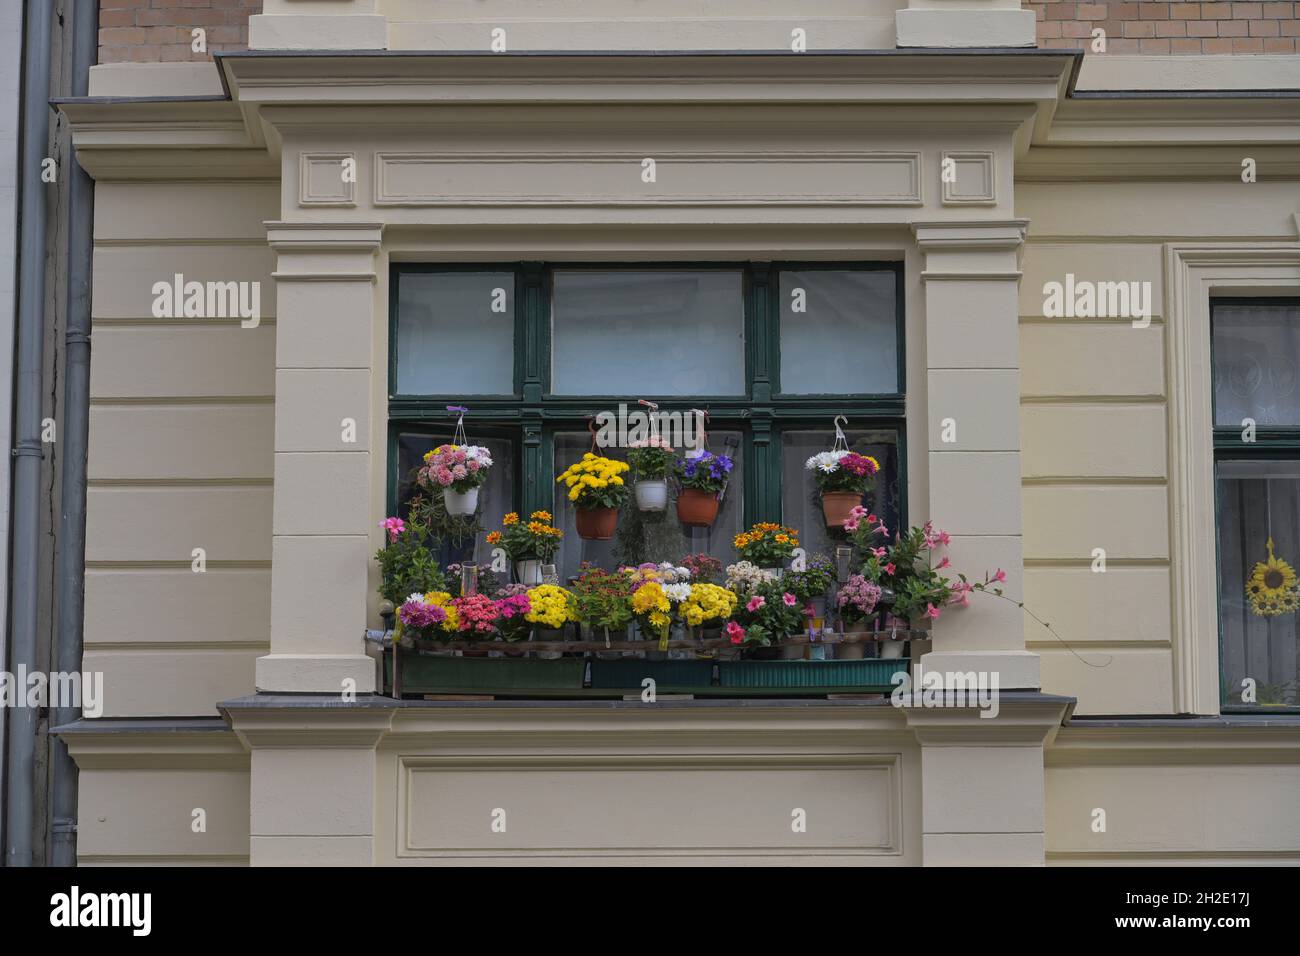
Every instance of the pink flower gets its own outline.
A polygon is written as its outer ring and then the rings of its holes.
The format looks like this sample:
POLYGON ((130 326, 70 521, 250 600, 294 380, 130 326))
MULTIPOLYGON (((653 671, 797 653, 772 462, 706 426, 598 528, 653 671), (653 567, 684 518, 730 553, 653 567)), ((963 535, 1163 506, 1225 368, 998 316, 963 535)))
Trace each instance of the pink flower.
POLYGON ((782 597, 783 603, 788 607, 792 607, 796 605, 797 599, 794 595, 788 592, 784 592, 782 597))
POLYGON ((867 509, 860 505, 857 505, 852 508, 850 513, 853 518, 860 519, 868 515, 867 509))
POLYGON ((467 470, 471 473, 476 473, 481 466, 477 460, 471 460, 466 463, 467 470))
POLYGON ((1006 582, 1006 575, 1004 571, 999 568, 991 579, 991 582, 1006 582))
POLYGON ((462 464, 457 464, 451 471, 454 480, 464 479, 468 473, 466 467, 462 464))
POLYGON ((895 572, 895 564, 891 563, 886 564, 884 569, 888 575, 893 575, 895 572))
POLYGON ((765 600, 763 596, 759 595, 754 595, 749 601, 746 606, 749 612, 755 612, 765 605, 765 600))
POLYGON ((745 636, 745 630, 735 621, 729 621, 726 627, 725 631, 732 644, 741 644, 745 636))
POLYGON ((946 546, 950 544, 950 535, 944 531, 940 531, 936 537, 940 544, 946 546))
POLYGON ((884 558, 888 552, 884 546, 871 549, 873 556, 877 558, 884 558))
POLYGON ((844 521, 843 524, 844 529, 849 532, 855 532, 859 526, 859 520, 855 518, 849 518, 844 521))
POLYGON ((879 521, 873 530, 878 533, 887 534, 887 529, 883 521, 879 521))
POLYGON ((444 467, 439 469, 436 476, 437 482, 444 487, 448 486, 452 483, 453 479, 451 471, 444 467))
POLYGON ((405 531, 405 525, 403 520, 399 517, 390 517, 381 522, 379 526, 387 531, 388 539, 390 544, 395 542, 400 535, 405 531))
POLYGON ((949 567, 950 562, 948 557, 944 557, 937 566, 937 569, 943 569, 949 567))
POLYGON ((926 609, 923 615, 937 620, 940 616, 940 612, 932 603, 927 603, 926 609))

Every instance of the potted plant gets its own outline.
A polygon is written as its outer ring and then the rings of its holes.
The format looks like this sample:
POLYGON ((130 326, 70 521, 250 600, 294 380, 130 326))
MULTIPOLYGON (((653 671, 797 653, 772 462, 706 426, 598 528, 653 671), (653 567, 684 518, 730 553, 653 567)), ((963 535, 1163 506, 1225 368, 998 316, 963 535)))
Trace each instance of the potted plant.
POLYGON ((677 605, 677 614, 688 627, 698 629, 702 638, 720 635, 723 624, 734 614, 738 601, 738 596, 735 592, 711 583, 699 582, 690 585, 690 593, 677 605))
POLYGON ((522 522, 518 514, 513 512, 506 514, 502 521, 502 530, 489 533, 486 540, 489 545, 500 545, 513 564, 518 582, 531 587, 542 584, 542 566, 551 563, 558 549, 564 532, 551 524, 552 516, 548 511, 540 510, 532 513, 527 523, 522 522))
POLYGON ((568 489, 568 499, 576 506, 576 523, 579 536, 587 540, 608 540, 613 536, 617 526, 618 509, 627 498, 627 490, 622 475, 629 470, 629 464, 587 452, 581 460, 568 468, 557 478, 557 482, 564 482, 568 489))
POLYGON ((821 502, 827 528, 839 528, 849 516, 853 508, 861 505, 872 484, 872 480, 879 471, 879 463, 872 457, 841 449, 820 453, 811 457, 806 461, 805 468, 813 473, 821 494, 821 502))
POLYGON ((386 544, 374 555, 380 570, 379 594, 395 609, 407 601, 408 595, 445 590, 448 584, 437 559, 436 543, 413 507, 408 520, 392 516, 379 524, 386 532, 386 544))
POLYGON ((784 573, 783 578, 786 588, 792 591, 803 602, 805 616, 826 619, 826 604, 825 597, 835 580, 836 570, 833 562, 827 555, 817 554, 808 558, 802 570, 791 570, 784 573))
POLYGON ((660 512, 666 509, 668 497, 668 476, 673 467, 674 455, 670 444, 657 435, 646 440, 634 442, 629 446, 628 459, 632 476, 635 499, 639 510, 645 512, 660 512))
POLYGON ((441 489, 445 509, 450 516, 473 515, 477 509, 479 488, 485 483, 493 461, 487 448, 473 445, 448 444, 439 446, 424 455, 424 465, 417 472, 417 481, 427 489, 441 489))
POLYGON ((692 582, 717 584, 721 581, 723 573, 723 567, 720 560, 706 553, 687 554, 682 560, 682 564, 690 573, 692 582))
POLYGON ((882 592, 881 587, 861 574, 855 574, 850 576, 840 589, 836 601, 838 610, 843 626, 843 633, 840 644, 835 647, 835 659, 863 659, 865 650, 864 642, 868 637, 869 631, 867 626, 874 617, 882 592))
POLYGON ((631 598, 631 606, 637 622, 643 634, 658 640, 660 650, 666 650, 672 619, 672 606, 664 587, 656 580, 644 578, 635 585, 631 598))
POLYGON ((593 567, 585 567, 571 588, 575 598, 577 618, 581 624, 589 628, 595 634, 602 635, 608 645, 612 631, 620 640, 624 637, 633 618, 631 602, 632 592, 632 577, 629 571, 623 570, 612 572, 593 567))
MULTIPOLYGON (((759 584, 755 591, 737 605, 732 623, 738 625, 734 628, 729 626, 725 629, 733 644, 752 649, 769 648, 786 637, 800 633, 804 624, 799 599, 778 580, 770 580, 759 584)), ((802 648, 794 645, 789 651, 802 655, 802 648)))
MULTIPOLYGON (((516 644, 526 640, 532 627, 526 618, 532 609, 527 587, 522 584, 507 584, 492 595, 497 617, 497 631, 507 644, 516 644)), ((522 655, 523 651, 515 651, 512 656, 522 655)))
POLYGON ((769 522, 760 522, 752 526, 750 530, 736 535, 733 540, 734 547, 741 558, 767 570, 781 572, 785 561, 789 559, 799 544, 798 533, 795 529, 769 522))
POLYGON ((715 455, 704 448, 677 460, 674 467, 680 486, 677 502, 678 522, 685 527, 710 527, 716 519, 719 508, 719 496, 725 487, 734 465, 732 459, 724 455, 715 455))

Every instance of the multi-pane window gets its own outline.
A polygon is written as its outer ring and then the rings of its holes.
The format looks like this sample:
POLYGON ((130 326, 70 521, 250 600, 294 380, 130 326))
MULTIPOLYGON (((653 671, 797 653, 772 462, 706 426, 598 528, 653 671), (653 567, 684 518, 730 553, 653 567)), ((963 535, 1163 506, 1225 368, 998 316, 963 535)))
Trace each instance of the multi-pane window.
POLYGON ((1300 400, 1297 371, 1300 367, 1300 299, 1217 299, 1212 302, 1212 330, 1220 620, 1222 671, 1222 703, 1225 710, 1272 710, 1299 706, 1300 642, 1297 635, 1300 601, 1300 400))
MULTIPOLYGON (((482 495, 480 521, 490 531, 505 512, 546 508, 566 534, 559 558, 561 576, 573 576, 584 560, 607 566, 645 560, 672 560, 703 550, 731 564, 733 535, 758 520, 780 521, 801 529, 810 554, 831 547, 806 459, 834 443, 834 417, 843 414, 849 447, 875 456, 882 466, 868 503, 895 527, 904 514, 904 387, 902 345, 901 267, 893 263, 556 265, 394 266, 390 366, 390 503, 400 514, 412 491, 406 478, 426 450, 453 437, 449 404, 468 405, 468 439, 491 447, 497 466, 482 495), (672 507, 659 515, 624 506, 617 537, 607 542, 581 540, 566 496, 556 493, 555 476, 591 448, 596 415, 638 410, 638 398, 658 402, 662 412, 705 410, 708 449, 734 457, 736 464, 713 527, 700 530, 680 527, 672 507)), ((489 559, 482 534, 474 545, 453 556, 489 559)), ((623 448, 603 451, 623 458, 623 448)))

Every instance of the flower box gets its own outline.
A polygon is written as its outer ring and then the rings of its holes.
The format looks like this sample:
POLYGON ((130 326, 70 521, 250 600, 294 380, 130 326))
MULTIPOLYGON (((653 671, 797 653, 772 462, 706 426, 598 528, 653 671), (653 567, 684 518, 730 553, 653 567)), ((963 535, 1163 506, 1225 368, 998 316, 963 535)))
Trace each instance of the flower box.
POLYGON ((639 692, 643 689, 642 681, 647 678, 654 679, 656 694, 677 689, 692 689, 707 688, 713 686, 713 661, 673 660, 655 661, 629 658, 607 660, 595 659, 591 661, 591 689, 623 689, 639 692))
MULTIPOLYGON (((518 658, 443 657, 402 651, 399 656, 400 694, 485 694, 518 695, 529 691, 582 690, 586 661, 578 657, 553 659, 518 658)), ((392 692, 392 650, 385 654, 385 688, 392 692)))
POLYGON ((817 693, 834 692, 887 692, 893 690, 892 676, 897 672, 909 670, 910 658, 892 659, 838 660, 750 660, 719 663, 719 685, 724 688, 746 688, 762 690, 799 690, 817 693))

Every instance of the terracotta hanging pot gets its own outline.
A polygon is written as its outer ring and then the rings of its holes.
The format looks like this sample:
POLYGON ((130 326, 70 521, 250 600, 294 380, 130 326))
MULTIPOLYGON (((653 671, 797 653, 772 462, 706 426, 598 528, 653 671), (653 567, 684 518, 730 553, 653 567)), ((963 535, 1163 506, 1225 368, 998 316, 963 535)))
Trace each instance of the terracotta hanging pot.
POLYGON ((847 491, 828 491, 822 493, 821 498, 827 528, 842 528, 844 522, 851 517, 852 508, 861 505, 862 496, 856 493, 847 491))
POLYGON ((585 540, 608 540, 613 537, 617 526, 618 516, 618 509, 611 507, 588 509, 577 509, 575 518, 578 535, 585 540))
POLYGON ((677 512, 679 523, 686 527, 710 527, 716 519, 719 508, 719 502, 716 493, 703 491, 696 489, 685 488, 680 491, 677 500, 677 512))

